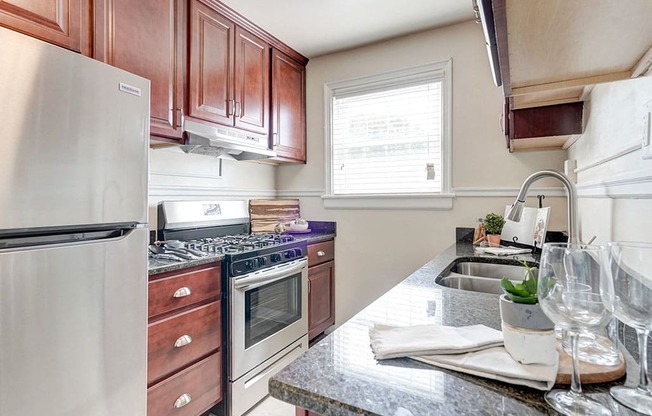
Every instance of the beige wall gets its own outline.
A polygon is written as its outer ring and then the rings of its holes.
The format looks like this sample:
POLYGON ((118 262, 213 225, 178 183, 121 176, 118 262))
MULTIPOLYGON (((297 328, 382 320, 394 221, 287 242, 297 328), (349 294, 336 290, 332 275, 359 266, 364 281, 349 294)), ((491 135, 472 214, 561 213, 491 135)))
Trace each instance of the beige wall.
POLYGON ((586 133, 568 150, 569 159, 577 159, 578 173, 577 180, 580 199, 579 207, 582 232, 585 240, 596 234, 596 241, 602 243, 621 240, 652 241, 652 160, 643 160, 640 146, 643 133, 643 117, 646 111, 652 111, 652 75, 641 78, 599 85, 594 88, 585 104, 584 119, 586 133), (614 160, 606 160, 615 156, 614 160))
MULTIPOLYGON (((509 154, 499 126, 503 103, 502 90, 492 84, 481 27, 472 21, 356 49, 316 58, 310 61, 307 72, 307 104, 308 164, 298 166, 282 166, 277 169, 277 187, 280 196, 301 197, 302 213, 306 218, 337 221, 338 233, 336 244, 336 322, 342 323, 379 296, 454 242, 455 226, 474 226, 476 218, 492 211, 503 212, 505 205, 511 203, 525 177, 534 171, 545 168, 562 170, 566 152, 561 151, 509 154), (445 211, 389 210, 324 210, 320 196, 324 188, 324 112, 323 93, 324 83, 352 78, 451 59, 453 70, 453 120, 452 124, 453 170, 452 184, 457 195, 453 209, 445 211)), ((549 191, 545 203, 553 208, 550 229, 565 229, 565 198, 552 196, 549 191)), ((534 186, 546 188, 558 186, 555 182, 541 181, 534 186)), ((536 199, 527 204, 534 207, 536 199)), ((558 188, 556 195, 563 195, 558 188)))
POLYGON ((252 162, 239 162, 231 160, 223 160, 220 173, 220 160, 210 156, 185 154, 180 149, 173 147, 158 149, 150 149, 149 208, 149 217, 150 229, 155 230, 157 221, 156 206, 160 200, 200 200, 266 198, 272 198, 276 195, 275 184, 275 167, 268 165, 252 162))

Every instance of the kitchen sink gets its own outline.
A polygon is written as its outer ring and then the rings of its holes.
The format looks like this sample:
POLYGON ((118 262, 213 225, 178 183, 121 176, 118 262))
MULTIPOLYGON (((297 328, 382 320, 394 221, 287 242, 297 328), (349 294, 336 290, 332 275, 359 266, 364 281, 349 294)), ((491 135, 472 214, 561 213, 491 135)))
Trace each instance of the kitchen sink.
MULTIPOLYGON (((467 261, 463 261, 455 264, 447 271, 438 276, 435 281, 439 285, 455 289, 485 293, 494 294, 503 294, 499 280, 505 277, 515 282, 519 282, 523 280, 527 273, 525 267, 515 264, 501 264, 467 261)), ((534 267, 534 272, 537 273, 538 269, 534 267)))

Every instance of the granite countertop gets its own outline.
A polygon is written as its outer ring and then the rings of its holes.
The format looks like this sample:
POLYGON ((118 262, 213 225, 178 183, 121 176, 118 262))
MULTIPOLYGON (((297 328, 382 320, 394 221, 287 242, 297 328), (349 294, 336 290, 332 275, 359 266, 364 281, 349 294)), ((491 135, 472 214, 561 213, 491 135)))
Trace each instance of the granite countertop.
MULTIPOLYGON (((500 330, 499 296, 446 288, 436 284, 434 279, 456 261, 463 261, 465 257, 472 257, 481 261, 505 263, 517 259, 537 261, 532 255, 511 256, 507 258, 475 254, 471 244, 458 242, 436 257, 314 346, 270 380, 269 391, 273 397, 323 415, 385 415, 408 416, 473 414, 478 415, 526 415, 557 414, 544 402, 544 392, 430 366, 407 358, 376 361, 370 348, 368 331, 373 322, 401 326, 428 324, 455 326, 483 324, 500 330)), ((607 391, 612 384, 583 385, 584 391, 591 397, 604 403, 612 403, 607 391)), ((629 365, 628 385, 638 380, 637 365, 629 365)), ((623 384, 622 380, 612 383, 623 384)))
POLYGON ((181 270, 201 265, 222 261, 226 257, 222 254, 217 254, 215 255, 210 255, 199 259, 180 261, 162 260, 150 257, 148 259, 148 272, 149 276, 166 272, 181 270))
MULTIPOLYGON (((181 270, 205 264, 222 261, 226 257, 222 254, 218 254, 214 255, 210 255, 199 259, 184 261, 178 261, 162 260, 150 257, 148 260, 148 275, 153 275, 171 271, 181 270)), ((314 231, 309 233, 293 234, 296 240, 305 241, 309 244, 332 240, 336 235, 334 231, 329 230, 324 232, 318 231, 314 231)))

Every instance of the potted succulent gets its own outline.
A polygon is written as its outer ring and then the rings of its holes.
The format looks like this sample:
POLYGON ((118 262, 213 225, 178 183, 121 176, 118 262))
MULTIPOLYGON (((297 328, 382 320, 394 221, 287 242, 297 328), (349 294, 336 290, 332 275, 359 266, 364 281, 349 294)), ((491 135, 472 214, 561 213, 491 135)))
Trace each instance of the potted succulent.
POLYGON ((517 361, 524 364, 540 364, 551 365, 556 363, 558 358, 554 328, 554 324, 545 314, 538 303, 537 292, 538 281, 535 268, 529 266, 528 262, 520 261, 526 271, 524 279, 521 283, 515 283, 508 279, 503 277, 501 284, 504 293, 500 298, 500 307, 501 321, 505 347, 512 357, 517 361))
POLYGON ((505 223, 503 216, 492 212, 487 214, 484 219, 483 223, 486 235, 487 242, 490 246, 495 247, 500 245, 500 236, 503 227, 505 223))

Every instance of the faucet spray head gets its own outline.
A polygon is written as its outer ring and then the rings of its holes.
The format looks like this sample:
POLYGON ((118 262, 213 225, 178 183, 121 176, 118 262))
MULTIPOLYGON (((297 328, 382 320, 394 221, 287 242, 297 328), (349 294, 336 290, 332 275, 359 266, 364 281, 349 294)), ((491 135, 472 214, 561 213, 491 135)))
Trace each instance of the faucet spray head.
POLYGON ((512 221, 519 222, 521 219, 523 211, 524 203, 526 201, 522 201, 518 199, 514 201, 514 202, 511 206, 507 214, 507 218, 512 221))

